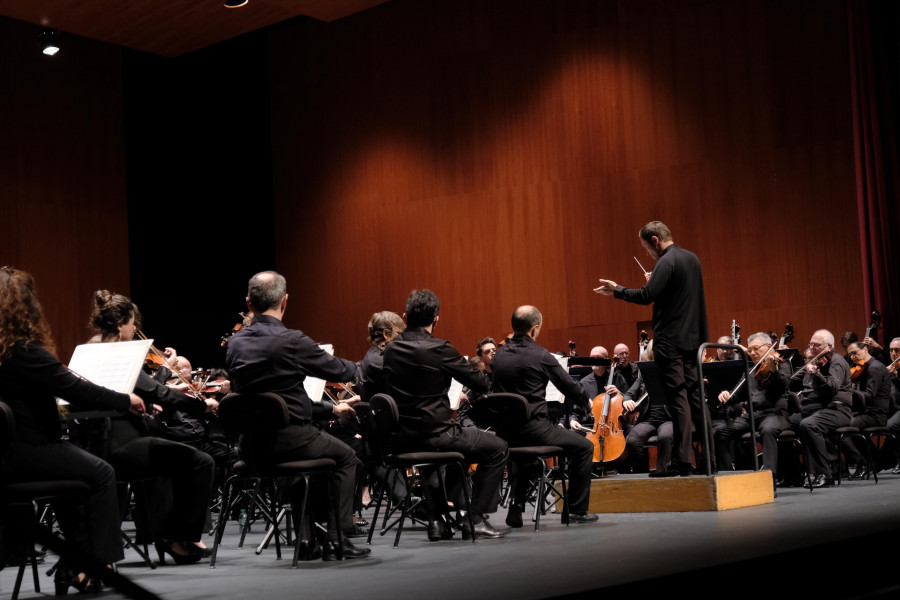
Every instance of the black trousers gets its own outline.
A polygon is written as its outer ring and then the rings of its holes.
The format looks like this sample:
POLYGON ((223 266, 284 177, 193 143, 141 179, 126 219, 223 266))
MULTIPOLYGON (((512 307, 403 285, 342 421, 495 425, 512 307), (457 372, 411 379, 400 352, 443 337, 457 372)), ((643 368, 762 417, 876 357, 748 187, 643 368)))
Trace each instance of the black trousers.
POLYGON ((150 485, 150 494, 153 499, 147 507, 156 535, 165 539, 180 542, 194 542, 199 541, 205 528, 215 472, 215 463, 210 456, 191 446, 161 438, 148 436, 134 439, 111 450, 109 460, 120 480, 159 478, 162 482, 155 482, 150 485))
POLYGON ((707 432, 710 448, 703 448, 704 452, 708 452, 714 466, 715 464, 714 439, 708 407, 700 395, 699 370, 697 360, 697 349, 681 349, 657 340, 654 346, 654 359, 659 371, 666 398, 666 405, 672 418, 674 439, 673 458, 684 464, 691 464, 693 460, 691 423, 702 439, 703 423, 703 413, 706 413, 707 432))
MULTIPOLYGON (((411 444, 403 444, 410 449, 420 451, 459 452, 470 462, 478 465, 473 476, 473 487, 471 505, 472 512, 476 515, 485 515, 496 511, 499 500, 499 490, 508 457, 508 447, 506 442, 498 437, 475 428, 454 426, 438 435, 421 439, 411 444)), ((457 499, 462 492, 462 482, 454 479, 448 479, 448 484, 457 499)))
POLYGON ((61 528, 67 540, 79 550, 91 555, 104 564, 111 564, 121 560, 124 556, 120 533, 121 524, 117 502, 115 473, 111 465, 94 455, 65 441, 34 445, 18 442, 15 446, 10 462, 12 480, 82 480, 90 486, 91 491, 85 514, 67 502, 54 507, 61 528))
POLYGON ((800 421, 800 430, 801 438, 807 447, 810 460, 809 472, 814 475, 825 475, 831 478, 832 474, 830 462, 838 460, 838 456, 831 444, 827 443, 826 436, 839 427, 848 426, 851 420, 852 413, 849 406, 842 406, 821 408, 800 421))
MULTIPOLYGON (((590 487, 594 446, 592 442, 582 435, 564 428, 545 418, 537 418, 529 421, 521 428, 513 434, 504 433, 510 446, 552 445, 562 447, 569 462, 568 470, 569 480, 568 495, 570 513, 581 514, 588 512, 590 497, 590 487)), ((520 471, 516 486, 516 502, 522 505, 528 481, 524 471, 520 471)))
POLYGON ((334 459, 337 465, 334 475, 334 483, 340 495, 339 515, 336 522, 328 510, 327 497, 327 488, 320 486, 312 488, 310 495, 311 509, 315 519, 320 521, 327 520, 329 531, 336 533, 338 527, 348 530, 354 528, 355 524, 353 517, 354 495, 358 467, 360 463, 355 453, 348 445, 311 424, 291 425, 277 432, 270 449, 271 459, 280 462, 326 458, 334 459))
MULTIPOLYGON (((754 423, 763 448, 763 457, 762 468, 776 472, 778 460, 778 445, 777 438, 780 433, 790 425, 787 418, 780 414, 766 414, 768 415, 755 416, 754 423)), ((716 431, 716 449, 718 453, 718 462, 722 467, 727 469, 734 460, 732 449, 735 441, 750 430, 750 419, 748 414, 742 414, 726 425, 716 431)), ((755 452, 755 445, 751 451, 755 452)))
POLYGON ((647 454, 646 444, 650 437, 656 435, 658 439, 657 444, 657 453, 655 469, 660 470, 665 470, 671 460, 674 434, 672 420, 666 420, 660 421, 652 419, 648 419, 631 426, 626 427, 626 450, 628 454, 628 459, 635 473, 642 472, 644 468, 645 458, 647 454))

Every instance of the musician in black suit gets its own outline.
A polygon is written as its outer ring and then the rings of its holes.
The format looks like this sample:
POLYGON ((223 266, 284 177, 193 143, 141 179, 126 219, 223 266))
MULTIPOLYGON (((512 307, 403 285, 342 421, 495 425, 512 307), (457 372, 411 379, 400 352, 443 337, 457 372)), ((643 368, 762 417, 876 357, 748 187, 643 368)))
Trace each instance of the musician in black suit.
MULTIPOLYGON (((570 522, 585 523, 598 521, 597 515, 588 513, 594 444, 573 431, 558 426, 549 416, 546 395, 547 383, 552 382, 572 405, 586 406, 589 400, 580 385, 562 368, 557 359, 535 341, 542 326, 542 314, 533 306, 521 306, 512 314, 513 337, 498 350, 493 362, 492 391, 519 394, 528 401, 527 421, 516 429, 502 429, 497 433, 516 446, 550 445, 563 447, 569 462, 569 496, 570 522)), ((527 479, 520 470, 514 500, 510 505, 506 523, 513 527, 522 527, 521 515, 524 505, 527 479)))
MULTIPOLYGON (((448 392, 453 378, 477 392, 487 392, 490 380, 483 372, 474 367, 447 341, 433 336, 433 332, 439 320, 440 304, 438 297, 429 289, 411 291, 406 304, 407 329, 398 335, 385 349, 383 373, 386 392, 395 399, 399 414, 399 429, 395 442, 408 451, 450 451, 462 453, 468 461, 479 464, 474 474, 471 507, 475 528, 472 534, 481 538, 503 537, 509 531, 495 529, 488 519, 488 514, 496 511, 499 500, 499 490, 508 457, 508 446, 502 439, 473 427, 462 427, 454 420, 448 392)), ((438 518, 437 503, 445 500, 436 496, 435 478, 430 477, 431 484, 425 487, 429 525, 429 540, 441 540, 444 526, 438 518)), ((458 506, 462 491, 462 481, 453 481, 451 486, 458 506)))
MULTIPOLYGON (((268 440, 255 440, 264 446, 251 450, 258 456, 270 457, 273 462, 327 458, 335 459, 337 466, 334 475, 340 496, 339 515, 335 516, 328 511, 324 493, 315 494, 313 512, 317 521, 327 520, 328 529, 323 558, 327 560, 335 560, 338 526, 349 532, 355 532, 356 526, 353 517, 354 490, 359 462, 354 451, 343 442, 323 431, 313 423, 312 402, 305 391, 304 382, 307 375, 339 383, 353 381, 357 375, 357 364, 331 355, 301 331, 289 329, 283 324, 288 298, 285 278, 272 270, 255 274, 249 281, 247 303, 254 316, 251 324, 233 335, 227 344, 226 363, 234 392, 239 393, 276 392, 284 398, 289 411, 289 424, 268 440)), ((370 549, 356 547, 344 538, 343 557, 358 558, 369 554, 370 549)))
MULTIPOLYGON (((886 425, 890 410, 892 386, 887 368, 882 362, 869 354, 866 344, 859 342, 853 342, 847 347, 851 363, 858 369, 855 376, 851 367, 851 386, 862 394, 863 406, 855 407, 850 425, 861 429, 886 425)), ((857 468, 850 478, 859 479, 867 477, 869 469, 856 444, 857 439, 844 438, 842 446, 847 464, 856 464, 857 468)))

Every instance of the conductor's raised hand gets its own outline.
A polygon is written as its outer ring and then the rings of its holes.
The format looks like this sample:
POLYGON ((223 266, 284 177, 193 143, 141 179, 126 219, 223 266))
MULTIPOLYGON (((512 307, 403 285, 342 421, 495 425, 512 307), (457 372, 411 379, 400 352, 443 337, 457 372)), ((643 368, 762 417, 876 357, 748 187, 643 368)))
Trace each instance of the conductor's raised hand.
POLYGON ((601 285, 593 290, 597 293, 609 296, 612 295, 617 285, 615 281, 603 279, 598 279, 601 285))

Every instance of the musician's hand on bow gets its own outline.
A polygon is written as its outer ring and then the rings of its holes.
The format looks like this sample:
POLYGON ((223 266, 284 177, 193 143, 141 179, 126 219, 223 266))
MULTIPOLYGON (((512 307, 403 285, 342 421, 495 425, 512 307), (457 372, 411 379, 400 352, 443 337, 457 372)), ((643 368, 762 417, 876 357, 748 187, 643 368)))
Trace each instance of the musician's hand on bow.
POLYGON ((610 280, 602 279, 598 279, 601 285, 593 290, 594 291, 603 295, 613 295, 614 291, 617 286, 616 282, 610 280))
POLYGON ((459 407, 461 407, 466 406, 470 404, 470 400, 468 396, 465 392, 460 392, 459 397, 459 407))
POLYGON ((722 404, 726 404, 730 398, 731 396, 730 392, 728 391, 722 391, 718 396, 719 403, 722 404))
POLYGON ((340 402, 334 406, 333 412, 336 416, 340 417, 351 418, 356 417, 356 413, 354 408, 349 404, 345 402, 340 402))
POLYGON ((627 412, 631 412, 637 407, 637 403, 633 400, 623 400, 622 406, 625 411, 627 412))
POLYGON ((651 272, 644 272, 645 282, 649 282, 651 276, 651 272))
POLYGON ((171 370, 175 371, 175 366, 177 362, 178 356, 177 351, 173 348, 167 346, 163 352, 166 358, 166 366, 170 368, 171 370))
POLYGON ((584 430, 584 428, 581 424, 580 422, 575 419, 571 419, 569 425, 570 423, 570 429, 574 431, 580 431, 584 430))
POLYGON ((142 399, 134 393, 129 393, 130 400, 130 404, 129 411, 138 414, 145 412, 145 405, 142 399))
POLYGON ((216 414, 219 405, 218 401, 212 398, 207 398, 205 401, 206 407, 205 412, 210 413, 216 414))

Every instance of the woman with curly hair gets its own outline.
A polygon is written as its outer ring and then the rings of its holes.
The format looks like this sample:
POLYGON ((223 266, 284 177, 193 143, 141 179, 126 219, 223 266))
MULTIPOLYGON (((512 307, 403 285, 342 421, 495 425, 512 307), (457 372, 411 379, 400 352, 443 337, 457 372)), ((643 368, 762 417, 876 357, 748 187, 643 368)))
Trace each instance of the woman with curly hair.
MULTIPOLYGON (((63 398, 74 406, 92 409, 143 412, 145 403, 136 395, 119 393, 83 380, 64 366, 54 355, 54 345, 36 295, 32 275, 8 266, 0 270, 0 398, 13 410, 16 426, 15 443, 6 465, 9 481, 48 480, 82 480, 90 486, 91 494, 86 510, 87 519, 74 507, 61 504, 55 508, 60 526, 67 540, 79 551, 91 555, 106 565, 123 559, 116 493, 116 481, 113 469, 108 463, 61 438, 61 426, 56 397, 63 398)), ((63 594, 71 585, 82 591, 99 589, 101 583, 62 567, 56 573, 57 594, 63 594)))

